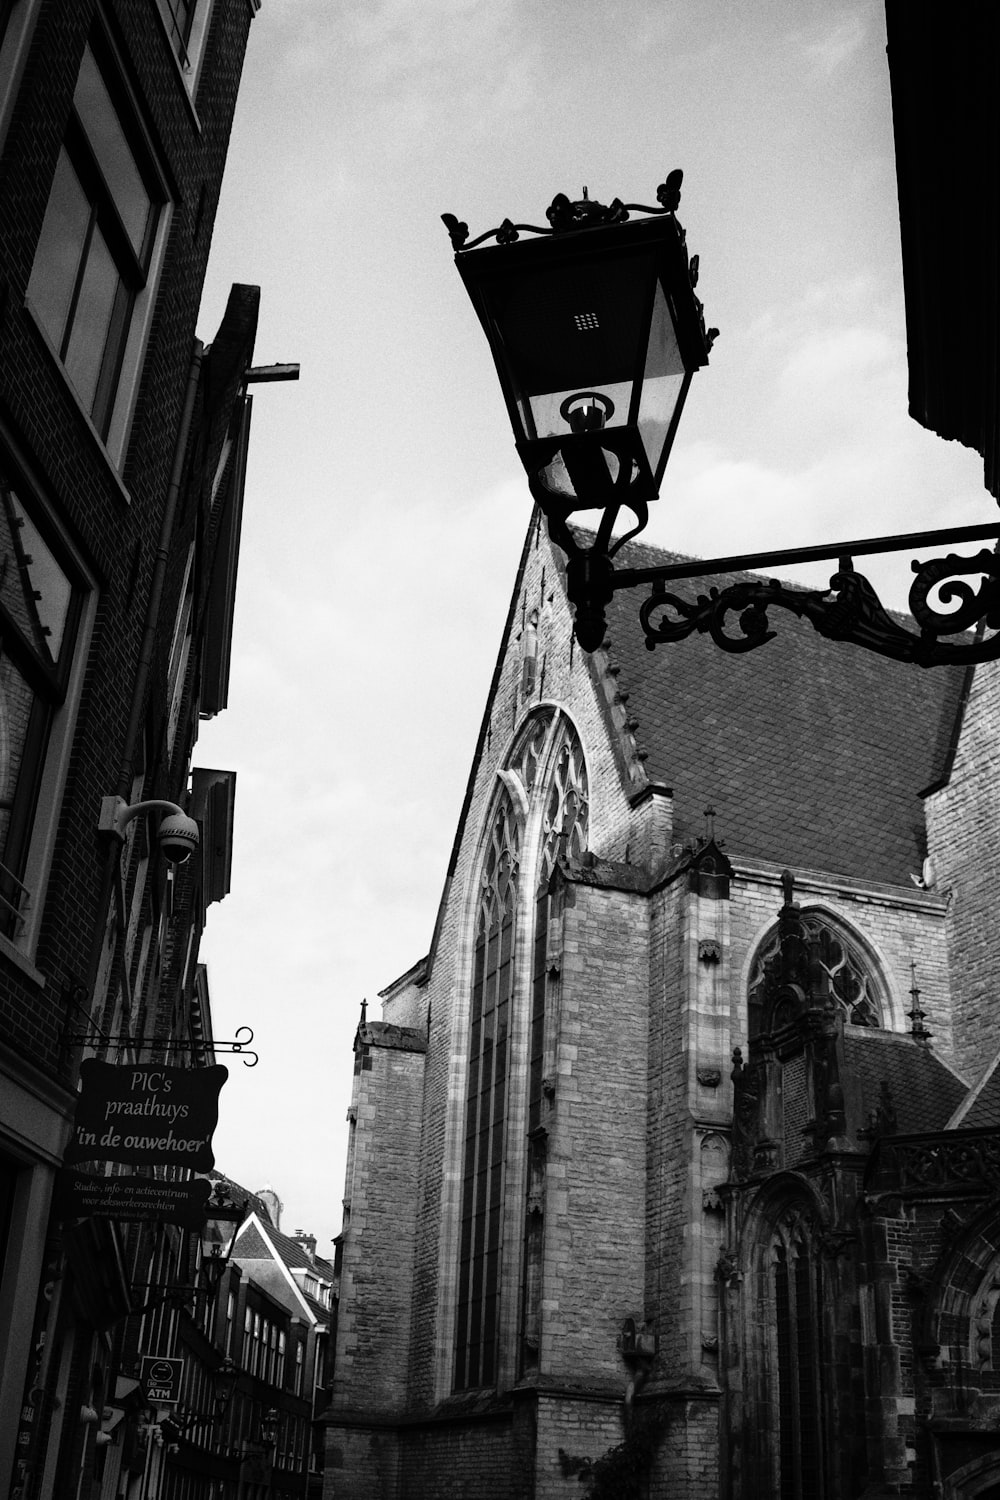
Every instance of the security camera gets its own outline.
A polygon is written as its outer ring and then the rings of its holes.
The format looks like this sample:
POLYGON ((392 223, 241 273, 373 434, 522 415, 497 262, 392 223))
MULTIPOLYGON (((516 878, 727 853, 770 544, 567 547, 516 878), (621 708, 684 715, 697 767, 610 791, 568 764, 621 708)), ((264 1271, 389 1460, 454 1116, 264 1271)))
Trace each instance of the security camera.
POLYGON ((184 863, 199 846, 199 831, 197 823, 185 813, 173 813, 164 818, 158 827, 157 840, 160 849, 169 862, 176 865, 184 863))
POLYGON ((98 829, 99 833, 113 838, 124 846, 128 824, 139 815, 161 810, 167 814, 160 823, 157 832, 157 843, 165 858, 173 864, 184 863, 200 844, 198 824, 175 803, 159 799, 147 800, 128 806, 120 796, 107 796, 102 799, 98 829))

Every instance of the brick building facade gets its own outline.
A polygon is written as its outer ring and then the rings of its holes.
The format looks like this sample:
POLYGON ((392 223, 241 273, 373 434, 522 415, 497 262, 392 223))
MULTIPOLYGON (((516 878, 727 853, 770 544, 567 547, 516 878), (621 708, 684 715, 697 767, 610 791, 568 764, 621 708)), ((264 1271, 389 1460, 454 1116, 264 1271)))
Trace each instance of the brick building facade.
MULTIPOLYGON (((208 349, 194 335, 242 65, 257 0, 17 0, 0 8, 0 1046, 0 1496, 41 1497, 136 1493, 143 1466, 132 1450, 141 1415, 127 1315, 150 1300, 150 1288, 197 1278, 198 1240, 169 1222, 143 1226, 70 1212, 54 1196, 72 1126, 81 1061, 150 1059, 193 1068, 213 1063, 210 1003, 197 948, 207 908, 228 891, 234 782, 231 772, 190 770, 199 719, 225 708, 258 289, 234 287, 221 328, 208 349), (200 826, 202 847, 186 866, 170 868, 157 844, 162 805, 115 826, 118 810, 167 801, 200 826)), ((174 1353, 184 1316, 175 1301, 142 1321, 152 1353, 174 1353)))
MULTIPOLYGON (((992 1494, 1000 1479, 993 1366, 1000 1256, 990 1236, 1000 1212, 994 1033, 989 1013, 995 849, 997 669, 916 671, 825 640, 793 620, 762 650, 734 660, 702 637, 647 653, 628 596, 612 603, 606 645, 588 658, 573 644, 560 559, 536 523, 527 539, 429 955, 382 993, 383 1017, 358 1026, 340 1267, 341 1293, 325 1491, 338 1500, 426 1500, 489 1494, 511 1500, 639 1493, 692 1500, 771 1495, 992 1494)), ((665 559, 633 545, 638 566, 665 559)))

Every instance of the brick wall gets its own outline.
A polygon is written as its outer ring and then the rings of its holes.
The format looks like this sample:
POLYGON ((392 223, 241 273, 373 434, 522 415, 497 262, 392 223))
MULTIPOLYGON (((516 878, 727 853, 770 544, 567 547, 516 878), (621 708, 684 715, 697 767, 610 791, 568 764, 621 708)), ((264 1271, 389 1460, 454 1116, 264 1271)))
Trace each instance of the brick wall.
MULTIPOLYGON (((53 1076, 65 1075, 69 1057, 59 1046, 67 987, 85 980, 90 940, 100 916, 100 860, 94 837, 100 797, 117 785, 149 587, 180 420, 202 286, 250 20, 247 0, 217 0, 197 102, 200 130, 193 127, 190 105, 153 7, 111 4, 113 38, 175 187, 175 202, 126 463, 121 477, 87 424, 23 302, 84 45, 97 10, 93 0, 63 0, 41 7, 16 109, 4 144, 0 188, 0 277, 8 298, 0 330, 0 450, 32 475, 38 499, 91 571, 98 600, 40 938, 33 959, 46 984, 32 983, 22 970, 0 959, 0 1041, 53 1076)), ((175 553, 168 576, 162 614, 167 635, 157 643, 159 680, 176 608, 180 563, 175 553)), ((177 795, 183 787, 165 788, 165 767, 153 763, 150 782, 160 779, 159 795, 177 795)), ((193 534, 197 513, 191 510, 178 525, 193 534)))
POLYGON ((961 732, 947 784, 926 799, 929 853, 934 869, 935 888, 948 903, 948 948, 954 996, 953 1028, 956 1065, 972 1084, 978 1080, 983 1068, 1000 1047, 1000 1007, 997 1003, 996 924, 997 892, 1000 887, 1000 849, 997 838, 1000 814, 1000 671, 994 663, 975 668, 966 704, 961 732))
POLYGON ((341 1276, 341 1295, 334 1405, 339 1410, 398 1412, 404 1407, 412 1293, 412 1263, 417 1204, 421 1098, 424 1068, 423 1037, 375 1022, 362 1028, 356 1045, 357 1069, 351 1108, 352 1140, 346 1189, 341 1276))
POLYGON ((616 1346, 624 1319, 644 1316, 644 1254, 647 1015, 648 940, 645 901, 637 896, 570 885, 564 932, 556 1071, 548 1131, 540 1377, 567 1383, 606 1383, 624 1393, 625 1370, 616 1346))

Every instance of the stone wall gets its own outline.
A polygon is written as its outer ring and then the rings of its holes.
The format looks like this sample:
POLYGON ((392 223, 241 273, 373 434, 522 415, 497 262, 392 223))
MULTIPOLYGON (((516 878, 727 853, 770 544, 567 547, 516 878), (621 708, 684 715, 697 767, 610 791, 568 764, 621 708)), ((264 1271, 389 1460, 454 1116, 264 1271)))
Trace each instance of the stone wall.
POLYGON ((926 798, 929 852, 935 889, 948 903, 948 949, 954 997, 954 1047, 957 1068, 973 1084, 1000 1047, 1000 1007, 997 1003, 996 956, 996 918, 1000 871, 1000 739, 1000 671, 994 663, 974 669, 953 761, 946 783, 926 798))

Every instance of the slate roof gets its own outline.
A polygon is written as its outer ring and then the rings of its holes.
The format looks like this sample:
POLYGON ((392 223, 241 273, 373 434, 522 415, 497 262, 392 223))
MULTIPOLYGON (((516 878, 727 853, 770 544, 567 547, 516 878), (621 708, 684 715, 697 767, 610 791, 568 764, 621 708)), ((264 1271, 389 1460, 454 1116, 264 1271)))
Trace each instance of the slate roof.
POLYGON ((880 1102, 881 1084, 884 1079, 888 1085, 896 1115, 896 1131, 900 1134, 926 1133, 943 1130, 967 1092, 965 1084, 928 1048, 907 1035, 873 1030, 862 1034, 849 1031, 845 1034, 845 1085, 850 1078, 860 1084, 862 1117, 866 1123, 880 1102))
POLYGON ((979 1082, 971 1091, 965 1108, 958 1110, 951 1122, 952 1127, 960 1129, 1000 1128, 1000 1055, 991 1061, 979 1082))
MULTIPOLYGON (((275 1251, 290 1270, 301 1269, 312 1271, 322 1279, 332 1281, 335 1277, 332 1263, 317 1255, 312 1261, 302 1244, 268 1224, 267 1234, 273 1245, 275 1251)), ((239 1255, 241 1259, 272 1259, 272 1254, 255 1224, 249 1223, 238 1238, 239 1255)))
MULTIPOLYGON (((674 793, 675 837, 679 843, 704 833, 704 807, 714 806, 716 832, 731 859, 749 858, 906 886, 925 855, 923 811, 919 795, 943 774, 960 701, 964 668, 925 668, 889 661, 851 644, 825 639, 786 610, 772 610, 773 642, 741 655, 724 652, 704 634, 648 651, 637 617, 644 591, 628 589, 615 597, 608 609, 609 659, 620 668, 616 686, 628 695, 628 711, 648 778, 666 784, 674 793)), ((619 556, 621 567, 643 567, 682 559, 646 545, 630 543, 619 556)), ((725 575, 668 585, 685 599, 752 575, 725 575)))
MULTIPOLYGON (((320 1256, 311 1261, 303 1246, 268 1223, 267 1231, 278 1257, 293 1274, 293 1279, 298 1292, 319 1323, 328 1324, 331 1317, 331 1309, 305 1289, 300 1278, 294 1275, 295 1269, 303 1269, 332 1284, 334 1280, 334 1266, 320 1256)), ((258 1260, 274 1265, 274 1257, 256 1224, 249 1221, 238 1237, 235 1254, 239 1263, 258 1260)))

